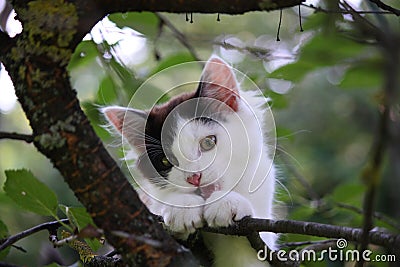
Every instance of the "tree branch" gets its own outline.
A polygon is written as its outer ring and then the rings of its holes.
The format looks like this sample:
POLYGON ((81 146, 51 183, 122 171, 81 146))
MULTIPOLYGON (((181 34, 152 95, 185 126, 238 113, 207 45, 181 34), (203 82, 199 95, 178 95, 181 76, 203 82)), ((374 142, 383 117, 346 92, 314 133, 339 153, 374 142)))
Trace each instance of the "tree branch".
POLYGON ((63 219, 59 221, 47 222, 36 226, 21 232, 17 234, 4 239, 4 242, 0 242, 0 251, 1 251, 17 242, 18 241, 26 237, 43 230, 48 230, 49 232, 53 231, 58 228, 62 225, 62 223, 66 224, 70 221, 67 219, 63 219))
MULTIPOLYGON (((206 227, 202 228, 203 231, 231 235, 247 236, 255 231, 260 232, 289 233, 323 237, 330 238, 343 238, 349 241, 360 243, 362 240, 362 229, 342 226, 337 226, 325 224, 310 222, 286 220, 274 220, 251 218, 247 217, 231 226, 223 228, 212 228, 206 227)), ((384 232, 376 231, 372 231, 368 234, 370 243, 373 244, 389 248, 393 248, 400 249, 400 235, 396 235, 384 232)))
POLYGON ((196 61, 201 61, 200 57, 197 54, 193 47, 189 42, 184 34, 179 31, 166 17, 159 13, 155 13, 156 17, 157 16, 161 23, 161 26, 164 25, 170 29, 175 37, 182 45, 186 47, 186 48, 190 53, 196 61))
MULTIPOLYGON (((346 10, 341 9, 339 10, 331 10, 323 8, 319 6, 315 6, 311 4, 302 4, 300 5, 314 10, 316 11, 314 12, 320 12, 328 14, 351 14, 351 12, 346 10)), ((387 11, 383 11, 365 10, 358 10, 354 12, 356 12, 359 14, 385 14, 390 15, 388 14, 393 14, 393 12, 387 11)))
MULTIPOLYGON (((374 212, 373 215, 374 218, 383 222, 399 231, 400 231, 400 224, 387 216, 378 212, 374 212)), ((364 213, 363 210, 357 207, 343 203, 336 202, 335 205, 341 208, 353 211, 359 214, 363 214, 364 213)))
POLYGON ((121 0, 113 1, 107 1, 103 0, 98 2, 100 7, 107 8, 108 11, 113 11, 127 9, 126 11, 145 11, 160 12, 183 13, 214 13, 237 14, 241 14, 252 11, 271 11, 296 6, 305 1, 306 0, 240 0, 230 1, 208 0, 199 1, 193 0, 186 0, 178 1, 168 0, 164 1, 160 0, 156 1, 148 1, 144 0, 138 1, 129 1, 129 2, 121 0))
POLYGON ((379 0, 368 0, 378 6, 380 8, 396 15, 396 16, 400 16, 400 10, 388 5, 379 0))
POLYGON ((6 139, 21 140, 26 142, 29 143, 33 142, 33 136, 31 135, 15 133, 1 132, 0 133, 0 140, 2 139, 6 139))
POLYGON ((30 25, 15 39, 19 40, 12 49, 18 53, 9 52, 0 56, 3 61, 15 86, 16 94, 29 121, 35 137, 33 143, 40 153, 48 157, 64 178, 79 200, 88 211, 97 227, 103 230, 108 242, 118 250, 127 265, 166 266, 179 266, 179 262, 187 261, 194 266, 198 265, 190 251, 184 250, 162 227, 141 202, 132 186, 104 147, 81 109, 75 92, 71 87, 66 66, 76 46, 95 23, 101 19, 108 7, 113 6, 113 10, 118 10, 120 2, 104 1, 108 4, 97 1, 56 1, 52 2, 32 1, 27 6, 26 1, 13 1, 13 5, 23 25, 30 25), (164 242, 163 248, 155 248, 138 240, 128 239, 113 235, 112 231, 121 231, 140 236, 151 234, 152 239, 164 242), (43 24, 35 25, 35 18, 40 18, 43 24), (39 48, 34 40, 42 40, 39 48), (60 27, 53 27, 58 22, 60 27))

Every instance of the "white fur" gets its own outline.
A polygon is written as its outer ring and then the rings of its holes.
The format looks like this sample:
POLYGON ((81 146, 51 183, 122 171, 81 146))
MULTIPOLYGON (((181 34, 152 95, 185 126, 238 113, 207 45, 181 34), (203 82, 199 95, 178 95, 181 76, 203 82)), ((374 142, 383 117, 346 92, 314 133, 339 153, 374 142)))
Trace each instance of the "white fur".
MULTIPOLYGON (((172 151, 180 165, 172 168, 168 175, 168 185, 162 188, 152 183, 138 172, 133 175, 140 188, 138 192, 140 197, 152 213, 162 216, 167 227, 181 238, 185 238, 205 223, 212 227, 227 226, 247 215, 258 218, 273 218, 272 210, 275 187, 275 170, 271 157, 272 152, 267 144, 268 129, 273 122, 265 121, 267 110, 266 99, 252 91, 244 92, 239 89, 239 103, 237 112, 227 111, 221 116, 222 120, 217 123, 205 124, 198 120, 186 121, 182 118, 177 118, 177 133, 172 145, 172 151), (194 193, 197 188, 186 181, 186 177, 194 172, 202 172, 201 185, 217 184, 217 189, 206 199, 194 193), (210 135, 214 135, 218 138, 215 148, 209 151, 200 151, 199 140, 210 135)), ((215 254, 214 266, 268 266, 268 263, 259 261, 256 253, 245 237, 228 236, 210 233, 203 233, 205 243, 215 254)), ((276 234, 270 233, 262 233, 261 237, 271 249, 275 249, 276 234)))
MULTIPOLYGON (((142 177, 136 177, 142 187, 153 199, 150 204, 147 200, 147 205, 152 212, 162 216, 169 229, 184 238, 206 222, 210 227, 227 226, 234 221, 249 215, 258 218, 273 218, 272 210, 275 182, 275 171, 263 132, 265 112, 265 100, 251 92, 240 91, 241 98, 238 112, 230 112, 219 125, 206 125, 196 121, 186 122, 182 119, 178 119, 178 127, 180 131, 172 146, 173 152, 179 162, 179 167, 174 167, 168 175, 168 180, 171 184, 165 189, 161 189, 142 177), (217 182, 221 185, 221 191, 215 191, 206 201, 193 192, 197 189, 185 181, 189 172, 202 171, 202 184, 217 182), (217 135, 217 144, 215 149, 199 154, 199 140, 212 134, 217 135)), ((234 237, 208 233, 204 235, 206 244, 211 247, 215 255, 215 266, 264 266, 267 264, 258 260, 255 252, 245 238, 234 237)), ((274 233, 262 233, 262 239, 274 250, 276 237, 274 233)))

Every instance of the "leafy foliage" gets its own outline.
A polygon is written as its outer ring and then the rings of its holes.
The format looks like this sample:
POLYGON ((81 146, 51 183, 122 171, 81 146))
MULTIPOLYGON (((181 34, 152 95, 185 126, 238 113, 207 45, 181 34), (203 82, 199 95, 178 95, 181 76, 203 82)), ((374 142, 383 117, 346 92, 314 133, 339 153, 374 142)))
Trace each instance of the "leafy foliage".
MULTIPOLYGON (((9 232, 7 226, 4 222, 0 220, 0 240, 3 240, 9 236, 9 232)), ((9 252, 10 248, 7 248, 7 249, 0 251, 0 260, 1 260, 6 257, 9 252)))
MULTIPOLYGON (((278 140, 284 152, 278 153, 277 160, 282 173, 282 185, 287 191, 279 188, 278 199, 283 203, 281 211, 288 219, 322 222, 337 225, 360 227, 363 222, 362 213, 356 210, 361 208, 365 189, 358 177, 363 165, 366 161, 376 126, 377 101, 376 96, 384 83, 384 58, 376 46, 370 46, 372 34, 359 29, 355 20, 345 19, 342 14, 320 12, 304 17, 306 33, 299 33, 297 27, 297 16, 293 10, 288 10, 291 16, 283 17, 281 43, 264 41, 274 39, 276 25, 270 22, 278 18, 278 14, 271 13, 267 24, 264 14, 253 14, 240 17, 223 16, 220 22, 215 21, 214 15, 195 15, 195 24, 184 23, 184 15, 170 15, 165 16, 199 53, 203 59, 215 53, 234 63, 235 67, 243 71, 264 91, 264 95, 272 99, 272 108, 276 115, 278 140), (270 74, 264 66, 277 58, 286 59, 278 51, 283 46, 295 60, 276 68, 270 74), (269 79, 288 80, 293 86, 284 93, 269 88, 269 79), (233 36, 239 41, 237 46, 223 46, 233 36), (310 193, 300 180, 299 173, 314 192, 310 193), (287 154, 290 161, 279 161, 287 154), (350 207, 344 208, 342 202, 350 207)), ((136 35, 147 40, 146 61, 127 65, 117 52, 120 41, 111 44, 106 41, 85 40, 79 44, 68 65, 72 83, 81 75, 83 80, 94 80, 93 86, 74 84, 78 92, 86 96, 81 98, 81 105, 98 135, 107 143, 110 139, 109 133, 101 126, 105 122, 98 114, 99 106, 113 104, 126 105, 147 78, 174 65, 194 60, 194 55, 183 49, 184 45, 164 26, 160 28, 160 21, 155 14, 149 12, 109 14, 108 19, 122 30, 125 26, 134 29, 136 35)), ((94 223, 84 207, 71 207, 63 202, 61 194, 56 194, 44 183, 38 180, 33 174, 37 169, 6 170, 5 194, 22 208, 41 216, 50 216, 59 221, 59 213, 70 220, 69 232, 81 231, 94 223)), ((386 211, 390 216, 396 216, 398 197, 392 197, 395 180, 389 177, 382 185, 383 192, 377 209, 386 211)), ((291 234, 282 236, 282 242, 289 242, 321 239, 291 234)), ((397 228, 387 224, 385 219, 379 218, 374 222, 378 226, 398 232, 397 228)), ((7 237, 9 233, 6 225, 0 221, 0 239, 7 237)), ((385 19, 379 14, 374 21, 368 14, 364 17, 383 27, 385 19)), ((93 251, 101 247, 98 240, 85 239, 93 251)), ((327 8, 339 8, 339 1, 327 2, 327 8)), ((319 263, 306 263, 307 266, 322 266, 333 263, 326 261, 319 263)), ((0 260, 8 254, 8 249, 0 252, 0 260)), ((152 88, 159 91, 165 88, 152 88)), ((149 99, 153 92, 148 92, 149 99)), ((167 95, 161 101, 167 100, 167 95)))
MULTIPOLYGON (((89 225, 94 226, 95 224, 85 208, 81 207, 69 207, 64 205, 58 204, 57 196, 50 188, 36 178, 31 171, 24 169, 18 170, 9 170, 5 171, 7 179, 4 185, 4 190, 9 198, 24 209, 39 215, 50 216, 59 221, 61 221, 57 215, 58 208, 64 213, 69 220, 69 224, 73 227, 63 224, 69 231, 74 231, 75 228, 80 231, 89 225)), ((101 244, 98 240, 85 239, 87 244, 91 249, 95 251, 100 248, 101 244)), ((0 220, 0 239, 8 237, 8 233, 6 225, 0 220)), ((0 256, 3 257, 8 253, 9 248, 1 252, 0 256)))
POLYGON ((57 197, 54 192, 49 189, 45 184, 41 182, 28 170, 23 169, 21 170, 9 170, 5 172, 7 180, 4 186, 4 190, 9 197, 15 201, 18 205, 27 210, 36 213, 40 215, 44 215, 56 217, 57 206, 58 204, 57 197))

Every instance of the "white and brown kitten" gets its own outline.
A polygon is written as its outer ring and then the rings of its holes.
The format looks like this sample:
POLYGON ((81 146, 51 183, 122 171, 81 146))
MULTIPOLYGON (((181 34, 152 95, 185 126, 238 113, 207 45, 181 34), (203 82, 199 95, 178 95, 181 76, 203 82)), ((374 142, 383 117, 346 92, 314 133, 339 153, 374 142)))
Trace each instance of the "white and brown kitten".
MULTIPOLYGON (((205 65, 197 90, 191 93, 181 94, 160 105, 156 105, 149 111, 113 106, 103 108, 102 111, 109 122, 124 138, 137 155, 135 165, 130 167, 137 171, 134 179, 139 186, 137 190, 141 199, 151 212, 161 216, 169 230, 182 238, 186 238, 189 234, 206 224, 212 227, 227 226, 246 216, 273 219, 272 211, 275 183, 275 171, 271 157, 271 152, 266 140, 271 129, 267 129, 266 114, 269 109, 263 96, 255 91, 242 91, 230 66, 218 57, 212 56, 205 65)), ((256 253, 245 237, 240 237, 209 233, 202 233, 206 246, 214 253, 214 266, 266 266, 267 263, 259 261, 256 253)), ((270 248, 275 249, 276 235, 271 233, 262 233, 261 236, 270 248)))

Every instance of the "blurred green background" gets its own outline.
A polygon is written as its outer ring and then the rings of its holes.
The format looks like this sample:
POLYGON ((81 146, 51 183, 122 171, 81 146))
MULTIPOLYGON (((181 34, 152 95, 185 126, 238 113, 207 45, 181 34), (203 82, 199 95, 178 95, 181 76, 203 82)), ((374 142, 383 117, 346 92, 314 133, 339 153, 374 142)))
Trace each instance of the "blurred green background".
MULTIPOLYGON (((345 226, 362 227, 362 216, 350 207, 361 209, 365 187, 360 178, 363 169, 367 162, 378 125, 384 78, 384 67, 385 58, 368 33, 361 31, 349 15, 317 13, 311 8, 302 6, 301 11, 304 31, 300 31, 298 7, 284 10, 279 34, 280 42, 276 41, 279 12, 253 12, 238 16, 220 15, 220 22, 215 15, 193 14, 193 23, 185 21, 185 14, 171 14, 135 13, 113 14, 99 23, 78 47, 69 66, 72 86, 77 90, 81 105, 96 131, 117 160, 122 154, 115 146, 115 142, 101 126, 105 122, 98 114, 98 107, 112 104, 127 105, 138 87, 151 75, 170 66, 197 59, 206 60, 214 52, 252 79, 270 100, 277 128, 278 147, 276 155, 276 163, 280 172, 277 199, 277 217, 282 218, 319 222, 345 226)), ((26 168, 56 192, 60 203, 70 206, 80 205, 51 163, 31 145, 20 141, 0 140, 0 218, 7 226, 10 234, 14 234, 51 219, 24 211, 4 194, 2 187, 5 181, 4 169, 26 168)), ((395 222, 390 225, 385 221, 375 220, 376 225, 398 233, 400 216, 399 173, 386 156, 382 179, 378 189, 376 210, 391 218, 395 222)), ((41 232, 16 243, 25 249, 26 253, 13 248, 5 260, 18 265, 41 266, 40 259, 47 257, 50 246, 46 232, 41 232)), ((13 106, 0 109, 0 131, 30 133, 29 125, 18 103, 13 106)), ((366 18, 381 28, 387 27, 395 34, 399 34, 399 19, 392 15, 379 15, 367 14, 366 18)), ((319 239, 314 237, 294 235, 282 235, 281 243, 319 239)), ((66 247, 60 250, 65 264, 71 264, 77 260, 77 255, 66 247)), ((341 266, 346 263, 318 262, 305 264, 308 266, 341 266)), ((164 77, 165 85, 174 84, 176 77, 164 77)), ((369 10, 374 6, 362 3, 356 9, 369 10)), ((336 8, 333 4, 318 3, 322 8, 336 8)), ((395 0, 386 2, 398 8, 400 4, 395 0)), ((201 67, 191 70, 199 77, 201 67)), ((372 266, 387 266, 387 263, 375 264, 372 266)))

